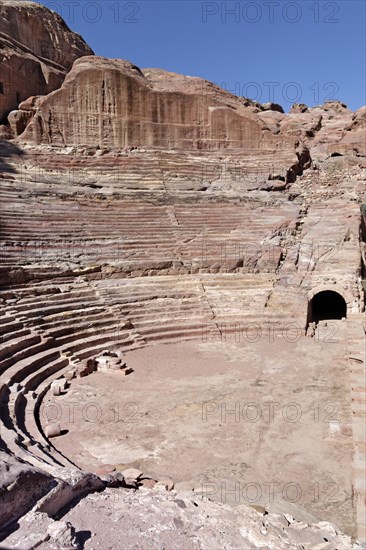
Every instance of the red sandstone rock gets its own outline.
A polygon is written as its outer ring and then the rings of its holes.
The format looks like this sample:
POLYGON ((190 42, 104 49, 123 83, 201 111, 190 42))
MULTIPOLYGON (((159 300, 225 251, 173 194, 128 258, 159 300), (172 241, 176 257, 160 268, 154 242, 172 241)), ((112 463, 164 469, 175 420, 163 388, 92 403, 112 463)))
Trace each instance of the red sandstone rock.
POLYGON ((345 155, 349 153, 364 156, 366 156, 366 132, 364 128, 360 128, 355 131, 350 131, 345 133, 341 140, 337 143, 328 147, 328 150, 330 154, 336 153, 345 155))
POLYGON ((283 118, 280 124, 281 133, 288 134, 300 137, 311 137, 321 128, 322 118, 321 113, 307 112, 303 113, 296 113, 290 114, 283 118))
POLYGON ((87 376, 96 370, 97 367, 94 359, 89 359, 79 367, 76 368, 77 377, 83 377, 87 376))
POLYGON ((354 113, 352 117, 352 121, 350 125, 346 130, 351 130, 355 129, 364 128, 366 127, 366 106, 363 106, 354 113))
POLYGON ((23 133, 27 125, 32 117, 32 113, 29 111, 15 110, 17 111, 11 111, 8 116, 8 121, 11 129, 14 135, 17 136, 23 133))
POLYGON ((282 113, 284 113, 284 111, 281 105, 275 103, 269 102, 267 103, 262 104, 262 109, 263 107, 264 111, 272 111, 282 113))
POLYGON ((150 489, 154 488, 157 483, 155 480, 148 478, 141 479, 140 484, 140 485, 146 488, 150 489))
POLYGON ((4 125, 0 125, 0 139, 2 140, 6 140, 13 139, 14 137, 14 135, 12 131, 8 126, 4 125))
POLYGON ((2 0, 0 6, 0 81, 2 88, 0 95, 0 120, 7 116, 9 112, 17 108, 20 102, 33 95, 47 94, 59 87, 75 59, 84 55, 93 55, 92 51, 78 34, 72 32, 59 15, 46 7, 32 2, 25 2, 18 0, 2 0))
POLYGON ((243 149, 294 148, 294 141, 288 137, 275 137, 249 108, 244 107, 239 98, 205 80, 183 76, 156 69, 141 70, 127 61, 97 57, 85 57, 76 61, 60 89, 41 99, 33 119, 22 136, 22 140, 39 144, 46 143, 57 145, 97 145, 101 148, 112 147, 154 147, 174 149, 215 149, 232 148, 243 149))
POLYGON ((348 109, 346 104, 338 100, 329 100, 324 103, 323 108, 326 111, 332 110, 338 112, 342 113, 348 111, 349 113, 349 109, 348 109))
POLYGON ((19 109, 23 111, 35 111, 40 103, 41 99, 41 96, 30 96, 30 97, 23 101, 19 104, 19 109))
POLYGON ((126 479, 127 478, 137 480, 142 477, 143 473, 143 472, 137 469, 133 468, 129 468, 124 470, 123 469, 122 473, 126 479))
POLYGON ((115 466, 112 464, 104 464, 95 469, 95 473, 99 475, 107 474, 111 473, 115 471, 115 466))
POLYGON ((307 111, 308 109, 308 107, 304 104, 303 103, 297 104, 299 103, 294 103, 291 108, 289 112, 290 113, 302 113, 307 111))
POLYGON ((283 119, 286 118, 286 115, 280 112, 272 110, 269 110, 258 113, 258 116, 268 130, 275 134, 278 134, 280 130, 280 124, 283 119))

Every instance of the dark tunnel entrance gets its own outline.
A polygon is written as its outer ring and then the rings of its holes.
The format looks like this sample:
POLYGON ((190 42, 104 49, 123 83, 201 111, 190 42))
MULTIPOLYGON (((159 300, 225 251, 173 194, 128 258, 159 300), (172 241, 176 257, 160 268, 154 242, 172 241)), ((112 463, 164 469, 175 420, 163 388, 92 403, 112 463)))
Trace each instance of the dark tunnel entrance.
POLYGON ((343 297, 338 292, 326 290, 327 291, 322 291, 315 295, 309 303, 308 322, 313 322, 317 323, 321 320, 340 319, 347 316, 347 304, 343 297))

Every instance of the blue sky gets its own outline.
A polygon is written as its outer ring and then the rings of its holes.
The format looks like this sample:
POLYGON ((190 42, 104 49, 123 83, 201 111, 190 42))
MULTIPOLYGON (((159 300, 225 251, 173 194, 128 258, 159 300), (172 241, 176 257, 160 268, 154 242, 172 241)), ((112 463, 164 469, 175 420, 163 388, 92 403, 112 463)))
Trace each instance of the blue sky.
POLYGON ((61 14, 71 29, 80 33, 98 55, 126 59, 143 68, 156 67, 193 76, 200 76, 214 82, 239 95, 244 95, 262 102, 275 101, 288 110, 295 101, 313 105, 321 104, 328 99, 340 99, 354 110, 365 104, 366 1, 362 0, 301 0, 293 1, 277 0, 211 1, 189 0, 103 0, 99 1, 79 0, 41 0, 40 2, 61 14))

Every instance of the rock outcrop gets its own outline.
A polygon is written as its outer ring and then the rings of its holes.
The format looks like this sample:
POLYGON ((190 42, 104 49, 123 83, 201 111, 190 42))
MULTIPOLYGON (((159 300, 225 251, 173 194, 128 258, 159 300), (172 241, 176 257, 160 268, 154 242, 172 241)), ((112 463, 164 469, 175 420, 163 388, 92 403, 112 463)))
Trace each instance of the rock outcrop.
POLYGON ((44 6, 31 2, 16 0, 2 0, 0 9, 0 121, 5 119, 9 112, 18 107, 19 103, 30 96, 47 94, 60 87, 68 71, 76 59, 85 55, 92 55, 93 52, 80 36, 69 29, 62 18, 56 13, 44 6))
POLYGON ((210 151, 226 149, 248 151, 253 150, 294 152, 299 142, 315 152, 322 160, 335 153, 340 154, 366 155, 364 120, 364 113, 362 109, 354 113, 339 101, 326 102, 323 106, 309 108, 295 105, 289 114, 282 113, 280 107, 272 104, 255 106, 208 81, 199 78, 185 76, 158 69, 140 69, 128 61, 88 56, 77 60, 60 88, 46 96, 32 97, 20 104, 19 110, 9 114, 9 123, 15 136, 20 136, 20 141, 36 145, 95 147, 103 149, 134 148, 196 150, 210 151))
POLYGON ((250 109, 244 106, 240 98, 203 79, 184 76, 157 69, 142 70, 127 61, 91 56, 77 60, 60 89, 41 99, 31 122, 22 136, 22 140, 37 144, 72 145, 90 145, 102 147, 144 147, 194 150, 243 149, 294 148, 294 139, 273 135, 250 109))
POLYGON ((354 112, 349 109, 345 104, 339 101, 334 100, 325 102, 324 105, 308 108, 303 105, 294 105, 288 115, 279 115, 275 113, 260 113, 261 118, 266 122, 267 127, 284 135, 296 137, 311 150, 312 156, 323 160, 328 157, 335 154, 341 155, 366 156, 365 106, 354 112))

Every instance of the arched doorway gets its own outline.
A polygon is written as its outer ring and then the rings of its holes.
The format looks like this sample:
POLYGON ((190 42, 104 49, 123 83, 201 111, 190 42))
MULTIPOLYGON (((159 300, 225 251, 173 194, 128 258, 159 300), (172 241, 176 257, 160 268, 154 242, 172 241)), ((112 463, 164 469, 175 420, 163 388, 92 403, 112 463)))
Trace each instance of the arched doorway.
POLYGON ((335 291, 327 290, 317 292, 309 302, 308 313, 308 323, 313 322, 317 323, 322 320, 337 319, 341 319, 347 316, 347 304, 342 295, 335 291))

